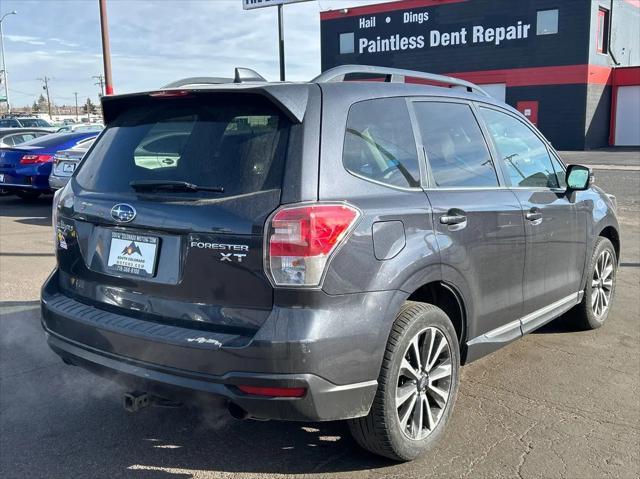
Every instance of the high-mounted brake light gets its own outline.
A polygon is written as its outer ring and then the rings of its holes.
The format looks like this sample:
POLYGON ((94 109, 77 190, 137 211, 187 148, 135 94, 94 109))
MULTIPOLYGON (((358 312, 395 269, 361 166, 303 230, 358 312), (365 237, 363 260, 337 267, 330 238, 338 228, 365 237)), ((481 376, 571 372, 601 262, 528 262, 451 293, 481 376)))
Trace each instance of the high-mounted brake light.
POLYGON ((353 226, 361 213, 355 208, 345 204, 314 204, 282 208, 272 217, 266 229, 267 241, 267 255, 266 268, 273 282, 279 286, 318 286, 321 280, 331 255, 353 226))
POLYGON ((293 387, 289 388, 285 387, 261 387, 245 385, 241 385, 237 388, 247 394, 269 397, 289 397, 296 398, 303 397, 306 391, 306 389, 302 387, 293 387))
POLYGON ((149 96, 154 97, 164 98, 187 97, 191 96, 190 92, 185 90, 164 90, 166 91, 161 91, 149 93, 149 96))
POLYGON ((26 154, 28 155, 23 155, 20 161, 20 164, 36 164, 45 163, 49 162, 53 160, 53 155, 41 154, 42 155, 34 154, 26 154))

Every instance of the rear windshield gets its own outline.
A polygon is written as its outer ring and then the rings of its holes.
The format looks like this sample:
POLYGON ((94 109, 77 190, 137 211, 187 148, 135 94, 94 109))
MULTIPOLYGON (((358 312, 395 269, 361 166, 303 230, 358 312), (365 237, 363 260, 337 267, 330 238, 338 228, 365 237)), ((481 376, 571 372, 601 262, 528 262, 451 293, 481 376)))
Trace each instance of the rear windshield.
MULTIPOLYGON (((127 110, 109 125, 79 170, 76 180, 83 189, 99 192, 132 192, 131 181, 183 181, 200 186, 224 188, 224 192, 198 192, 198 195, 230 196, 281 188, 285 153, 290 123, 277 108, 260 95, 211 95, 194 98, 156 98, 127 110)), ((155 191, 154 194, 175 194, 165 191, 155 191)))

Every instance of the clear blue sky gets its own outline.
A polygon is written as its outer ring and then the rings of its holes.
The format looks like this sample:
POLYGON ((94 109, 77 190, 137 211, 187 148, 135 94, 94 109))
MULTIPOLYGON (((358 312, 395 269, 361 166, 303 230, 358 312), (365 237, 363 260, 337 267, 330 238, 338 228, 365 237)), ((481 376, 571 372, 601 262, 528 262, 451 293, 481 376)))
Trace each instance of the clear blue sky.
MULTIPOLYGON (((241 0, 108 0, 113 75, 116 93, 157 88, 178 78, 193 76, 230 76, 235 65, 254 68, 269 79, 278 79, 277 48, 277 8, 264 8, 243 12, 241 0)), ((89 96, 96 102, 99 88, 91 77, 103 73, 102 64, 98 0, 0 0, 0 15, 16 9, 19 13, 6 18, 3 24, 11 103, 15 107, 31 105, 42 91, 42 83, 36 79, 46 76, 51 78, 50 89, 55 104, 73 104, 75 91, 79 92, 79 100, 82 104, 89 96)), ((287 79, 296 80, 309 79, 320 72, 319 11, 391 0, 314 0, 285 6, 285 35, 287 59, 287 79)))

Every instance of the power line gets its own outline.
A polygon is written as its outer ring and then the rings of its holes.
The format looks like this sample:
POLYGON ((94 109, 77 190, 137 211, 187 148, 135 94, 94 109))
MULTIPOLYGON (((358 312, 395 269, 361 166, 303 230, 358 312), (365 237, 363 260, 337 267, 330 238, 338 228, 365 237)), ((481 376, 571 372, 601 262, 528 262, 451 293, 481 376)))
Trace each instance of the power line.
POLYGON ((49 85, 48 83, 51 79, 45 76, 44 78, 40 78, 37 80, 43 81, 44 85, 43 84, 43 88, 46 92, 48 110, 48 114, 50 118, 52 117, 51 106, 50 96, 49 89, 49 85))
POLYGON ((95 84, 100 86, 100 91, 102 96, 104 95, 104 91, 105 81, 104 75, 101 74, 91 77, 98 80, 95 84))

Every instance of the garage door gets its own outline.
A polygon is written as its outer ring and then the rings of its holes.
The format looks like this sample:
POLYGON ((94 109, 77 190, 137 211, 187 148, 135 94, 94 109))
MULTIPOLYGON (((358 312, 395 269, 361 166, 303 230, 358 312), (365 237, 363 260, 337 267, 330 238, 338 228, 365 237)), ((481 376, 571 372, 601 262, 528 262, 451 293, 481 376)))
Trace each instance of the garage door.
POLYGON ((614 144, 617 146, 640 146, 640 86, 619 86, 617 94, 617 99, 615 125, 615 133, 614 144))
POLYGON ((479 86, 483 89, 490 95, 496 99, 505 102, 506 94, 506 83, 495 83, 493 84, 480 84, 479 86))

